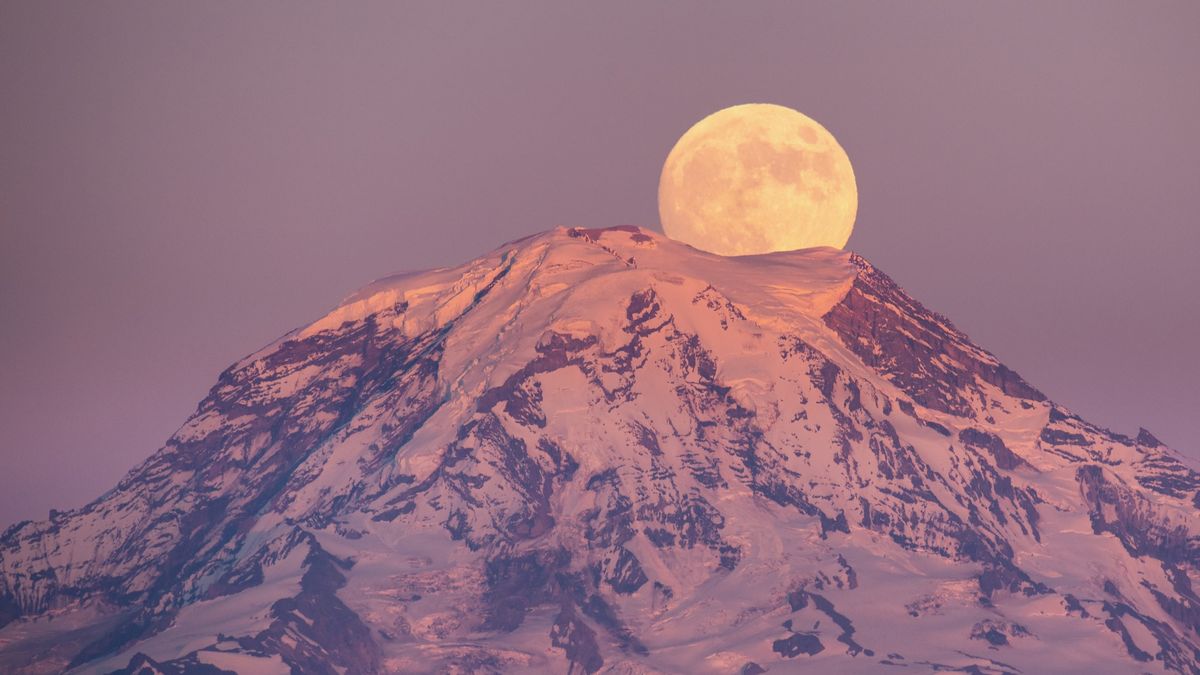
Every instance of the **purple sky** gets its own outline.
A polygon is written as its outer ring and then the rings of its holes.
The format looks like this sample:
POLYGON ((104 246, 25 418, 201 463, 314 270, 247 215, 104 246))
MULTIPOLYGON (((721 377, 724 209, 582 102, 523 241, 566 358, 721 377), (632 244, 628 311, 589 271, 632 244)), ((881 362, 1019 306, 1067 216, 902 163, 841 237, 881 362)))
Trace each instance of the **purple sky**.
POLYGON ((500 3, 373 3, 350 9, 331 3, 6 3, 0 13, 0 524, 82 504, 103 492, 176 430, 226 365, 324 311, 357 286, 393 271, 461 262, 507 240, 557 225, 657 224, 656 186, 662 162, 678 135, 706 114, 739 102, 773 102, 797 108, 834 131, 855 165, 860 195, 858 223, 850 244, 1055 399, 1103 426, 1130 433, 1142 424, 1182 451, 1200 454, 1198 202, 1200 179, 1199 3, 876 3, 809 7, 766 3, 552 3, 518 12, 500 3))

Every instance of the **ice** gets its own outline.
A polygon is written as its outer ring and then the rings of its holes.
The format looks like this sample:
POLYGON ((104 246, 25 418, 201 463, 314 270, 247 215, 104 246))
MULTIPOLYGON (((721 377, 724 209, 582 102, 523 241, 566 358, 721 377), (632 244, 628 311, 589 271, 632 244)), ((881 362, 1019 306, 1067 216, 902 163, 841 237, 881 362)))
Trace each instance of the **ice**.
POLYGON ((292 669, 283 662, 282 658, 277 655, 262 657, 238 653, 226 653, 210 650, 201 650, 197 656, 199 661, 216 667, 243 675, 288 675, 292 674, 292 669))

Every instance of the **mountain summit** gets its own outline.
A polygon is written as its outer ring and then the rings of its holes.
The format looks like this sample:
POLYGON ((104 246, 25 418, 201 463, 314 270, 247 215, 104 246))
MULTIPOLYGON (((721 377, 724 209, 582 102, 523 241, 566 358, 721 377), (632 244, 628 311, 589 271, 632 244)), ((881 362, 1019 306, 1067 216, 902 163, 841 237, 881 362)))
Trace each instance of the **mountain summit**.
POLYGON ((515 241, 460 267, 399 275, 372 283, 320 319, 231 366, 168 444, 91 505, 10 527, 0 539, 0 670, 5 672, 152 673, 602 672, 631 673, 891 672, 1076 673, 1127 671, 1200 672, 1200 492, 1200 475, 1146 431, 1131 439, 1088 423, 1046 397, 856 254, 826 248, 728 259, 710 255, 636 227, 558 229, 515 241))

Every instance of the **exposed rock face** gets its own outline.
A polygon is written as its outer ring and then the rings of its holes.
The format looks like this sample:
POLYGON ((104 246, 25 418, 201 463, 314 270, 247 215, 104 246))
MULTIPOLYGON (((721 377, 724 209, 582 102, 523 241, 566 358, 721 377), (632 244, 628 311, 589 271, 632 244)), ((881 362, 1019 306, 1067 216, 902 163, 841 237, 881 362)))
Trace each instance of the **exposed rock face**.
POLYGON ((851 255, 850 262, 860 270, 849 293, 823 319, 861 359, 918 403, 933 410, 970 418, 988 418, 989 384, 1005 397, 1032 402, 1045 400, 1044 396, 988 353, 975 346, 944 317, 928 310, 904 293, 898 285, 859 256, 851 255))
POLYGON ((827 671, 898 667, 975 672, 1086 672, 1128 668, 1197 673, 1200 475, 1144 429, 1134 440, 1094 426, 1063 410, 856 255, 825 249, 743 258, 712 257, 637 228, 557 230, 514 242, 461 267, 384 279, 353 295, 329 315, 232 366, 168 444, 95 503, 41 522, 16 524, 0 537, 0 672, 239 672, 764 672, 808 663, 827 671))

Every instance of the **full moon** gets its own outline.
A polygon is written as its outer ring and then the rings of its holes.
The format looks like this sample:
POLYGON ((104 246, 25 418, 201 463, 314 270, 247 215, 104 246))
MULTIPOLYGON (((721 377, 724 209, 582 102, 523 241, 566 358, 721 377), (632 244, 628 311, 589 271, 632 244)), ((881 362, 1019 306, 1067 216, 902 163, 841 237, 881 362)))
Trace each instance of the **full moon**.
POLYGON ((704 250, 726 256, 745 255, 823 246, 844 248, 853 228, 857 210, 857 186, 848 156, 829 131, 810 118, 793 109, 773 104, 746 104, 723 109, 699 121, 682 136, 667 157, 661 174, 658 197, 661 223, 667 236, 704 250))

